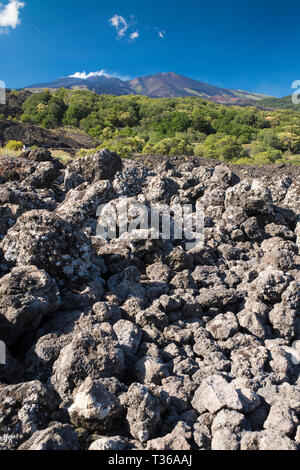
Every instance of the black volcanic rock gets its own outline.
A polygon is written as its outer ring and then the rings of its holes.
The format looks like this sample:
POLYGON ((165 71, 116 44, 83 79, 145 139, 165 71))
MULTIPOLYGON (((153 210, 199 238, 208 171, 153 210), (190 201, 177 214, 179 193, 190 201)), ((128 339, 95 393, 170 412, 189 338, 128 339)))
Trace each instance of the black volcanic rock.
POLYGON ((300 450, 300 344, 300 215, 299 210, 300 168, 275 166, 251 167, 216 165, 203 159, 168 158, 168 165, 162 156, 152 156, 152 166, 143 173, 141 156, 129 162, 106 150, 73 162, 65 168, 57 168, 55 184, 48 184, 52 165, 50 152, 35 150, 28 160, 35 170, 29 177, 0 183, 0 225, 3 229, 0 246, 0 450, 85 449, 175 450, 300 450), (194 184, 201 185, 198 202, 204 209, 203 243, 190 247, 190 229, 175 237, 174 231, 160 234, 150 222, 153 203, 171 201, 170 228, 182 217, 179 208, 189 204, 193 207, 191 222, 197 218, 194 184), (95 229, 99 221, 103 226, 115 222, 117 239, 95 229), (107 203, 107 219, 96 209, 107 203), (130 224, 129 233, 123 233, 125 217, 130 224))
POLYGON ((96 144, 94 140, 88 136, 77 133, 77 135, 61 130, 52 131, 32 124, 17 122, 6 119, 0 119, 0 145, 12 140, 20 141, 27 146, 31 146, 35 145, 39 147, 55 149, 70 149, 91 148, 95 147, 96 144))

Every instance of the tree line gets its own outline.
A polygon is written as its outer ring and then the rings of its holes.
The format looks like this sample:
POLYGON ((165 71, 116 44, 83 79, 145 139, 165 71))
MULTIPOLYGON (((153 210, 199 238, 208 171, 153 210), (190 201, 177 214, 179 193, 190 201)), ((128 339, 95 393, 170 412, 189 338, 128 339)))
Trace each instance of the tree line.
POLYGON ((206 158, 215 158, 236 163, 269 163, 285 161, 294 161, 298 163, 300 150, 300 113, 293 110, 279 110, 267 111, 252 107, 232 107, 220 105, 197 97, 155 99, 142 96, 123 96, 99 95, 87 90, 69 90, 62 88, 53 92, 48 90, 33 94, 23 104, 22 122, 32 123, 49 129, 65 126, 81 129, 95 139, 100 147, 115 151, 125 158, 134 154, 193 155, 206 158))

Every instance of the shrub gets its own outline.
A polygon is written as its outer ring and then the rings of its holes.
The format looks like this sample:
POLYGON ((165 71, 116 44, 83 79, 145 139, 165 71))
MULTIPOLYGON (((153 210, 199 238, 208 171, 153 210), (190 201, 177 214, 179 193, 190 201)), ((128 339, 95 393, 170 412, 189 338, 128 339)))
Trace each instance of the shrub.
POLYGON ((263 152, 256 154, 253 160, 254 163, 257 164, 269 164, 273 163, 268 152, 263 152))
POLYGON ((204 153, 203 146, 203 144, 196 144, 194 148, 194 155, 198 157, 203 157, 204 153))
POLYGON ((156 145, 152 145, 149 143, 144 147, 143 152, 145 154, 154 153, 160 155, 166 155, 170 156, 179 155, 194 155, 194 150, 192 145, 188 143, 187 139, 183 139, 176 137, 172 138, 167 138, 160 141, 156 145))
POLYGON ((96 153, 97 153, 97 149, 79 149, 76 154, 76 158, 80 158, 92 155, 96 153))
POLYGON ((247 157, 243 157, 241 158, 240 158, 234 161, 233 163, 237 165, 249 165, 253 164, 253 159, 247 157))
POLYGON ((6 147, 7 150, 17 151, 22 150, 23 146, 23 143, 19 141, 11 140, 7 142, 6 147))
POLYGON ((210 135, 205 141, 203 145, 204 157, 207 158, 215 158, 227 161, 237 158, 242 157, 245 153, 244 149, 236 137, 232 136, 216 135, 210 135))
POLYGON ((64 165, 68 165, 66 164, 72 160, 72 159, 71 155, 67 152, 62 151, 58 150, 54 150, 53 152, 52 150, 52 156, 58 160, 64 165))

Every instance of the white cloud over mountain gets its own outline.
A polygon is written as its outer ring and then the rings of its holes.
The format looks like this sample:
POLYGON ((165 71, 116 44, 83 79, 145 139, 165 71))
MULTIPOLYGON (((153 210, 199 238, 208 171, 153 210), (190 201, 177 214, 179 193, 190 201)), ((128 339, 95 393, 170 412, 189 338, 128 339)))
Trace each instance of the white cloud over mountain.
POLYGON ((104 77, 108 77, 117 78, 124 81, 130 80, 129 76, 119 74, 114 72, 110 73, 103 69, 102 70, 98 70, 100 71, 86 73, 85 71, 83 72, 77 72, 71 75, 68 76, 71 78, 76 78, 85 80, 91 77, 99 77, 103 76, 104 77))

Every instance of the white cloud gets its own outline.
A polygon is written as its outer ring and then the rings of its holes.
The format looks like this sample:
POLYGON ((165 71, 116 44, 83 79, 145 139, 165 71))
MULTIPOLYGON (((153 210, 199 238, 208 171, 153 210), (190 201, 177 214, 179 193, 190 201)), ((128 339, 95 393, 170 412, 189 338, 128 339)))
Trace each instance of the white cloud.
POLYGON ((129 26, 126 20, 123 16, 115 14, 109 21, 110 24, 116 29, 118 37, 124 37, 129 27, 129 26))
POLYGON ((130 36, 130 39, 133 40, 137 39, 140 36, 138 31, 133 32, 130 36))
POLYGON ((105 71, 106 70, 102 70, 100 71, 87 73, 85 72, 77 72, 69 76, 70 77, 74 78, 85 79, 89 78, 93 76, 108 76, 105 71))
POLYGON ((109 19, 109 23, 110 23, 112 27, 114 27, 117 33, 117 38, 125 38, 130 42, 135 40, 140 37, 140 35, 138 31, 133 29, 136 24, 135 17, 132 15, 130 15, 130 20, 128 20, 122 16, 117 14, 116 14, 111 18, 109 19))
POLYGON ((102 77, 100 76, 107 77, 117 78, 124 81, 130 80, 129 76, 119 74, 114 72, 110 73, 102 69, 102 70, 94 72, 86 73, 85 71, 83 72, 77 72, 69 76, 71 78, 76 78, 80 79, 85 80, 91 77, 97 77, 95 76, 102 77))
POLYGON ((0 33, 8 32, 8 28, 15 29, 17 25, 21 23, 20 18, 20 11, 26 4, 17 0, 10 0, 9 3, 5 4, 0 3, 0 33))
POLYGON ((160 30, 162 31, 158 31, 158 34, 161 39, 164 39, 165 35, 166 34, 164 30, 160 30))

